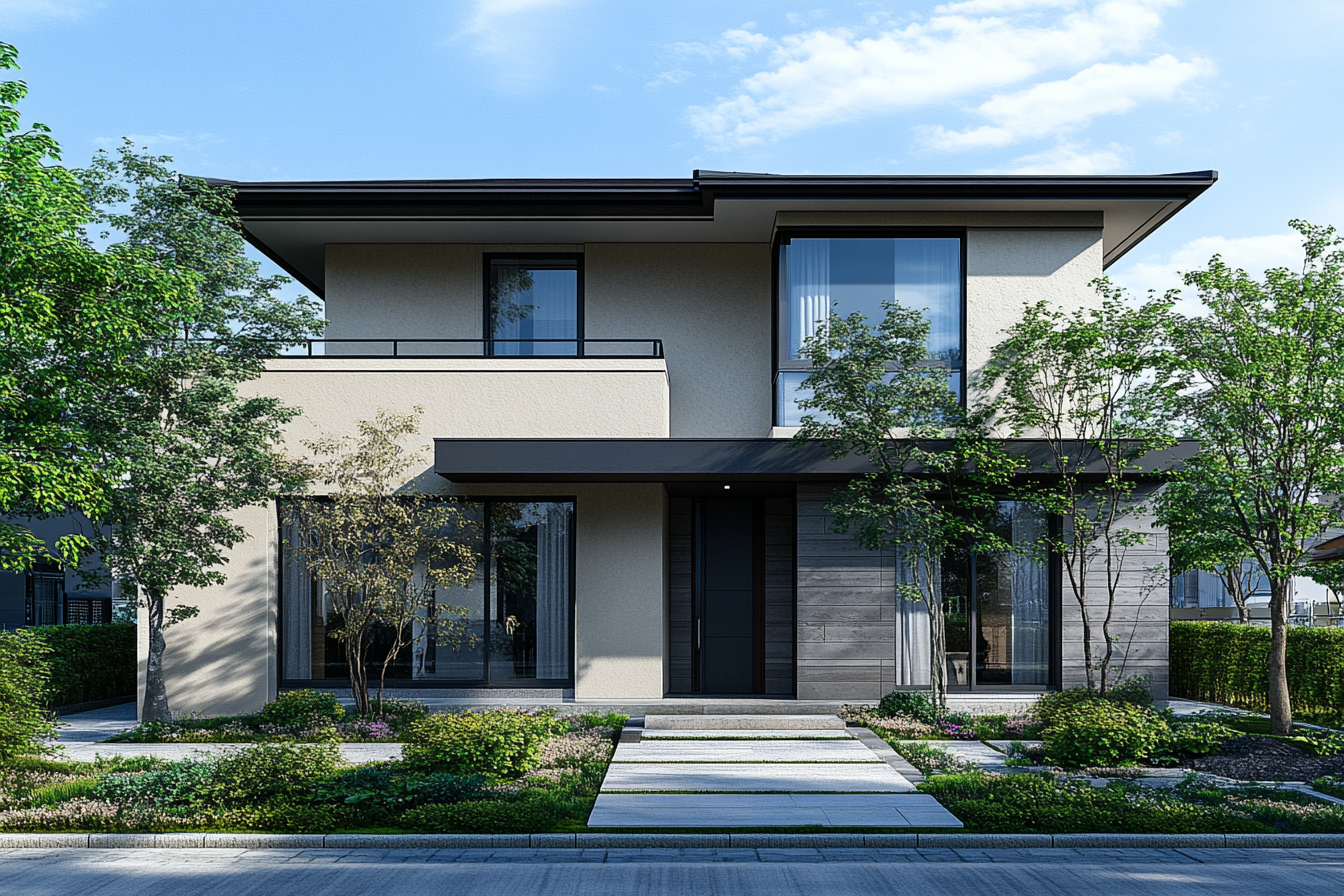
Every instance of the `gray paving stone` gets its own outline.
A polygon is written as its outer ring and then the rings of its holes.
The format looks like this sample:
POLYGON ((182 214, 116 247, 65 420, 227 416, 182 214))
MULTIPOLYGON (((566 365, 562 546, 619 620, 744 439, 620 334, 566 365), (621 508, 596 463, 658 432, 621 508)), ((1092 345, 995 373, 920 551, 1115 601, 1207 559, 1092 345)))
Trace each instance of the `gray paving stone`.
POLYGON ((742 715, 660 715, 652 714, 645 717, 645 728, 690 730, 723 729, 745 730, 760 729, 794 729, 809 730, 822 729, 843 730, 847 724, 836 715, 782 715, 764 714, 742 715))
POLYGON ((983 849, 1003 849, 1048 848, 1052 846, 1052 836, 1047 834, 950 834, 917 834, 919 848, 983 849))
MULTIPOLYGON (((88 835, 88 844, 90 848, 109 849, 140 848, 165 849, 203 847, 204 843, 205 833, 167 833, 147 834, 95 833, 88 835)), ((319 835, 315 845, 320 846, 322 841, 319 835)))
POLYGON ((848 764, 834 763, 793 764, 711 763, 688 764, 666 763, 628 763, 610 765, 602 787, 603 792, 636 791, 772 791, 913 792, 915 787, 885 762, 848 764))
POLYGON ((803 739, 846 740, 855 738, 850 729, 674 729, 644 727, 642 731, 642 740, 748 740, 803 739))
POLYGON ((828 762, 881 762, 878 756, 860 741, 852 739, 825 741, 642 741, 637 744, 626 743, 618 745, 613 756, 613 762, 828 762))
POLYGON ((329 834, 324 837, 324 847, 356 850, 363 849, 444 849, 493 848, 492 835, 456 834, 401 834, 397 835, 375 834, 329 834))
POLYGON ((1225 834, 1198 834, 1156 835, 1119 833, 1105 834, 1080 834, 1053 834, 1053 845, 1059 847, 1086 848, 1161 848, 1170 849, 1193 848, 1220 848, 1226 846, 1225 834))
POLYGON ((1344 834, 1229 834, 1225 835, 1227 847, 1244 848, 1314 848, 1337 849, 1344 848, 1344 834))
POLYGON ((671 834, 603 833, 580 833, 575 835, 577 847, 588 849, 627 849, 658 850, 692 848, 712 848, 727 847, 731 845, 728 834, 671 834))
POLYGON ((575 848, 576 844, 575 834, 552 834, 530 834, 530 843, 532 847, 545 849, 552 848, 575 848))
POLYGON ((0 833, 0 849, 32 849, 88 847, 90 834, 70 833, 0 833))
POLYGON ((324 836, 319 834, 278 834, 256 833, 209 833, 204 835, 203 846, 213 848, 270 849, 299 849, 320 848, 324 846, 324 836))

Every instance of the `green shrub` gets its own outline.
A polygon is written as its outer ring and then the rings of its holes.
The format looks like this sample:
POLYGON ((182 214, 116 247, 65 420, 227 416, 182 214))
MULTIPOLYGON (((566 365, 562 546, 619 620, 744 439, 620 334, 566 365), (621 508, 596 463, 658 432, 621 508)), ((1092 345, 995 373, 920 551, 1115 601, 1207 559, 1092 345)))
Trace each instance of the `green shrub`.
POLYGON ((1167 718, 1169 729, 1168 735, 1153 749, 1149 758, 1160 764, 1174 764, 1188 758, 1208 755, 1220 752, 1225 741, 1239 735, 1239 733, 1213 720, 1167 718))
POLYGON ((284 692, 263 707, 259 714, 262 721, 274 725, 301 728, 324 722, 333 723, 344 721, 347 714, 337 699, 330 692, 307 689, 284 692))
POLYGON ((428 833, 524 833, 545 832, 554 828, 563 816, 558 807, 549 799, 539 796, 514 800, 486 800, 448 804, 431 804, 407 811, 402 817, 402 823, 412 830, 428 833))
POLYGON ((416 804, 441 804, 461 802, 482 798, 490 786, 489 780, 479 775, 457 775, 445 773, 440 773, 427 776, 413 784, 413 797, 416 804))
POLYGON ((74 799, 97 799, 98 781, 94 778, 79 778, 74 780, 59 782, 35 788, 28 796, 28 801, 34 806, 48 806, 74 799))
POLYGON ((893 691, 881 698, 876 713, 881 716, 890 717, 902 716, 914 719, 928 725, 938 725, 943 721, 946 714, 932 699, 928 693, 916 691, 893 691))
POLYGON ((630 718, 626 715, 614 712, 603 715, 592 713, 586 713, 576 716, 573 721, 578 728, 583 729, 605 727, 620 729, 624 727, 630 718))
POLYGON ((1136 676, 1119 682, 1107 689, 1105 698, 1111 702, 1122 703, 1149 708, 1153 707, 1155 702, 1151 692, 1151 678, 1147 676, 1136 676))
POLYGON ((1042 734, 1047 754, 1051 762, 1067 767, 1112 766, 1132 764, 1149 755, 1170 737, 1170 728, 1163 718, 1150 710, 1128 704, 1093 699, 1055 713, 1042 734))
POLYGON ((1070 689, 1043 694, 1036 702, 1033 711, 1044 727, 1051 725, 1060 714, 1071 710, 1080 705, 1100 700, 1096 693, 1085 687, 1076 687, 1070 689))
POLYGON ((1312 784, 1313 789, 1319 792, 1338 798, 1344 799, 1344 775, 1335 775, 1333 776, 1326 776, 1316 779, 1312 784))
POLYGON ((184 759, 172 763, 163 768, 139 773, 114 773, 103 775, 95 784, 94 797, 116 803, 144 803, 160 807, 187 805, 204 801, 215 773, 215 764, 212 760, 184 759))
POLYGON ((380 700, 375 698, 370 701, 371 715, 376 718, 386 722, 395 730, 399 732, 411 724, 428 716, 428 711, 422 702, 392 698, 384 698, 380 700))
POLYGON ((433 715, 412 724, 407 728, 403 756, 408 765, 427 771, 439 771, 462 775, 518 776, 535 764, 542 742, 567 728, 566 724, 558 721, 549 713, 536 715, 510 710, 491 711, 433 715))
POLYGON ((32 627, 26 629, 50 648, 49 705, 60 706, 123 697, 134 697, 137 685, 137 629, 135 623, 114 623, 99 625, 67 625, 32 627))
POLYGON ((331 776, 342 763, 336 744, 259 744, 253 747, 234 751, 216 759, 208 793, 212 801, 227 804, 263 802, 275 798, 306 792, 319 779, 331 776))
MULTIPOLYGON (((1170 625, 1169 659, 1171 695, 1232 706, 1256 712, 1268 712, 1267 660, 1271 633, 1269 627, 1226 623, 1173 621, 1170 625)), ((1289 692, 1294 711, 1300 717, 1328 725, 1344 723, 1344 628, 1294 626, 1288 629, 1287 664, 1289 692)))
POLYGON ((40 739, 56 735, 55 720, 45 705, 48 699, 52 652, 45 640, 30 630, 0 631, 0 761, 23 755, 38 755, 51 751, 40 739))
POLYGON ((991 775, 975 772, 967 774, 941 775, 921 783, 920 790, 929 793, 966 825, 966 830, 984 833, 1265 833, 1275 830, 1270 825, 1222 807, 1196 805, 1133 785, 1116 782, 1105 788, 1095 788, 1084 782, 1063 781, 1036 774, 991 775))

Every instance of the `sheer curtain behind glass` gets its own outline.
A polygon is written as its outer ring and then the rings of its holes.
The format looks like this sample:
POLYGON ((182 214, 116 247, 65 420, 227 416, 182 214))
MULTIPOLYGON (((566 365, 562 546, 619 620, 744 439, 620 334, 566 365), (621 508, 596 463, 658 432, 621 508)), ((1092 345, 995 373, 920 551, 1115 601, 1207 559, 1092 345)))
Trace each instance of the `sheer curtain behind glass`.
MULTIPOLYGON (((1049 662, 1049 578, 1047 564, 1019 556, 1011 558, 1012 608, 1012 684, 1048 684, 1049 662)), ((1025 503, 1013 502, 1011 506, 1012 541, 1016 545, 1040 543, 1047 522, 1037 509, 1025 503)))
POLYGON ((573 507, 564 503, 546 503, 538 506, 541 511, 537 537, 537 678, 542 679, 563 679, 569 676, 570 551, 573 507))
POLYGON ((499 341, 494 344, 494 355, 577 355, 578 323, 578 272, 575 264, 529 264, 523 261, 515 264, 493 262, 491 266, 491 337, 499 341), (565 340, 561 342, 535 342, 531 340, 565 340))
MULTIPOLYGON (((925 601, 908 600, 897 593, 895 600, 895 674, 893 683, 897 686, 915 687, 928 686, 931 680, 930 609, 925 601)), ((898 549, 896 553, 896 581, 902 585, 915 585, 915 564, 928 564, 926 560, 915 558, 898 549)), ((935 566, 930 572, 941 601, 941 570, 935 566)))

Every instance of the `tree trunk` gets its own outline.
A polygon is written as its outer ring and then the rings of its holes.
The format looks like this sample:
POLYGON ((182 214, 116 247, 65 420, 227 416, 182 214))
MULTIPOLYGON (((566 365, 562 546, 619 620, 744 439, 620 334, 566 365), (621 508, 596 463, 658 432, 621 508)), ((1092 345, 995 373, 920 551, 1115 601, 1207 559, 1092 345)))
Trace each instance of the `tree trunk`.
POLYGON ((945 614, 940 600, 929 600, 931 648, 930 684, 936 704, 941 707, 947 707, 947 667, 945 614))
POLYGON ((1093 661, 1092 638, 1092 629, 1087 604, 1085 598, 1075 595, 1080 608, 1082 632, 1082 642, 1087 689, 1093 692, 1098 690, 1096 682, 1096 669, 1093 661))
POLYGON ((163 630, 165 595, 148 592, 146 599, 146 610, 148 622, 148 650, 146 668, 146 683, 141 715, 141 722, 156 721, 166 722, 172 719, 166 695, 166 688, 163 673, 163 658, 166 646, 163 630))
POLYGON ((345 648, 349 677, 356 715, 368 715, 370 711, 367 676, 365 664, 365 640, 361 631, 355 637, 346 639, 345 648))
POLYGON ((1286 667, 1286 653, 1291 593, 1291 579, 1274 577, 1271 581, 1271 641, 1268 660, 1268 698, 1271 720, 1271 734, 1285 736, 1291 734, 1292 722, 1292 711, 1286 667))

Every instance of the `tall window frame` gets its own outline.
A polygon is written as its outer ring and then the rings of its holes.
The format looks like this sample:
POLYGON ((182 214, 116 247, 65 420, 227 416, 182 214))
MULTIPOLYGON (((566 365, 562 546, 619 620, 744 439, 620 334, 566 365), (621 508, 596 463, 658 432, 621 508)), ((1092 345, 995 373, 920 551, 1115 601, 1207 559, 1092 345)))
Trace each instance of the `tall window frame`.
MULTIPOLYGON (((387 684, 396 688, 417 690, 438 689, 573 688, 576 677, 577 651, 577 527, 579 503, 576 495, 490 495, 463 496, 462 502, 482 506, 482 585, 485 598, 484 617, 485 630, 483 678, 387 678, 387 684), (490 561, 494 547, 491 529, 493 508, 506 504, 568 504, 570 508, 566 571, 568 591, 567 604, 567 675, 563 678, 492 677, 490 650, 494 634, 491 630, 496 620, 493 616, 490 561)), ((349 683, 346 677, 302 678, 288 675, 289 659, 286 654, 286 636, 287 600, 309 600, 310 594, 286 594, 284 568, 286 563, 285 546, 281 537, 275 549, 277 568, 282 571, 277 580, 275 613, 276 635, 276 679, 280 688, 348 688, 349 683)), ((276 506, 277 524, 283 531, 284 517, 279 505, 286 500, 328 500, 325 496, 283 495, 276 506)), ((300 592, 307 592, 311 586, 310 582, 299 586, 300 592)), ((370 680, 377 678, 371 672, 370 680)))
POLYGON ((485 355, 515 357, 576 357, 584 355, 585 322, 584 318, 585 290, 584 254, 580 252, 491 252, 482 254, 482 323, 485 355), (495 336, 498 324, 493 293, 495 266, 512 263, 522 266, 533 265, 540 269, 576 271, 576 296, 575 333, 572 339, 565 337, 558 342, 509 340, 495 336), (543 350, 526 353, 507 350, 510 345, 521 347, 526 344, 543 350), (570 343, 574 346, 572 351, 567 350, 570 343))
MULTIPOLYGON (((772 244, 772 362, 771 381, 772 423, 776 427, 793 426, 781 419, 783 375, 804 373, 812 368, 809 361, 790 358, 788 320, 784 306, 787 299, 782 268, 783 246, 796 239, 955 239, 959 241, 958 261, 959 327, 960 366, 954 388, 963 407, 966 401, 967 381, 966 347, 967 338, 967 228, 957 227, 909 228, 891 227, 801 227, 777 229, 772 244)), ((927 362, 928 367, 941 366, 935 362, 927 362)), ((870 320, 871 326, 879 322, 870 320)))

